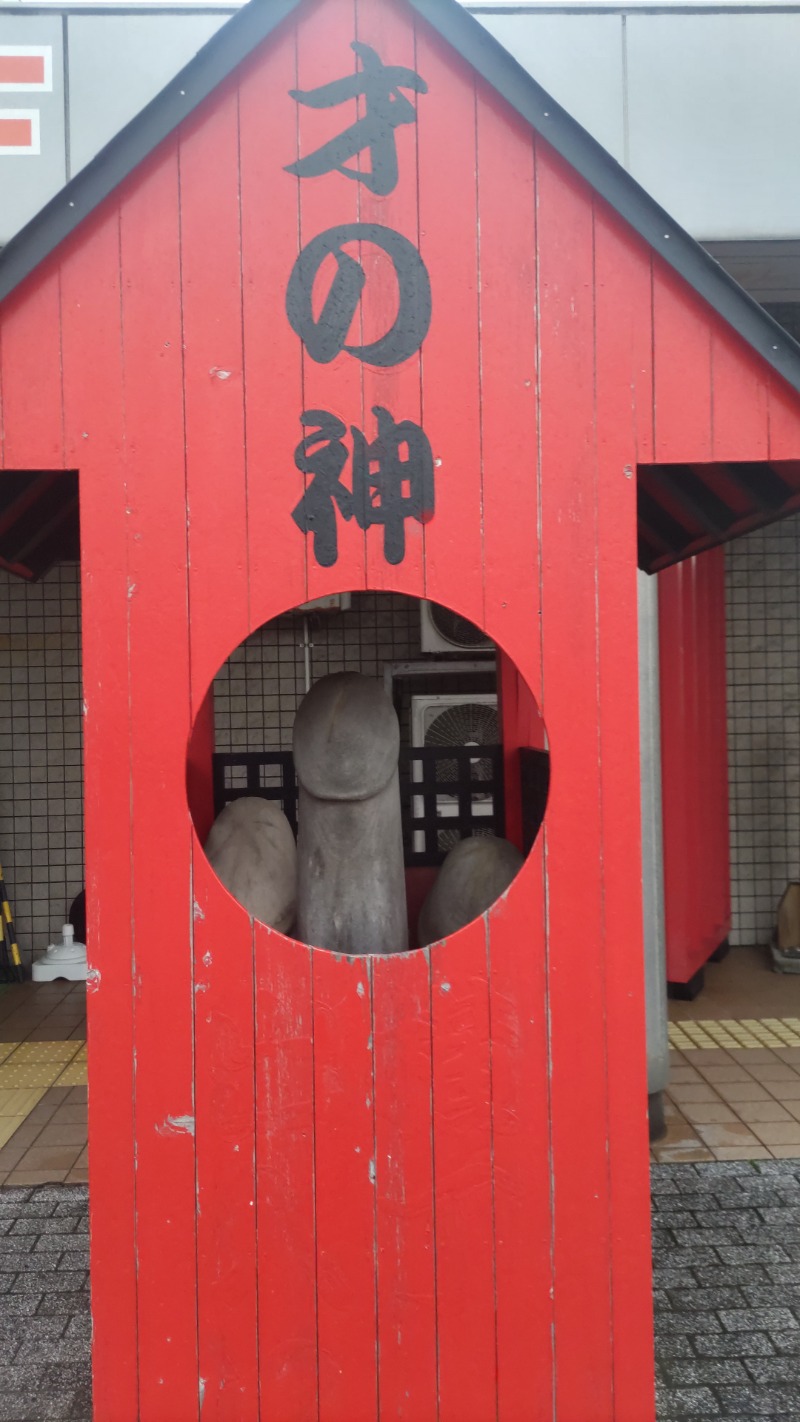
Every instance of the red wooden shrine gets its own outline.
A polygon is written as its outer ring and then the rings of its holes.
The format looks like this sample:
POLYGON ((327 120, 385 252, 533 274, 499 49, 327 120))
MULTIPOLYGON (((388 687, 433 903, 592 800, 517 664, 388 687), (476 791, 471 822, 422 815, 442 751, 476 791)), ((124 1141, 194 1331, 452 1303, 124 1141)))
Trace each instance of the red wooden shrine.
POLYGON ((654 1416, 639 831, 636 626, 637 472, 639 560, 660 568, 757 520, 739 463, 767 467, 781 508, 797 506, 800 474, 800 354, 452 0, 253 0, 146 111, 0 258, 3 470, 79 471, 83 572, 87 858, 91 960, 89 1071, 95 1415, 102 1422, 374 1422, 395 1417, 417 1422, 646 1422, 654 1416), (532 695, 546 723, 553 775, 543 830, 508 896, 450 940, 408 954, 345 960, 254 924, 210 872, 187 806, 187 746, 198 823, 208 814, 209 685, 232 648, 275 614, 331 591, 385 588, 445 602, 485 628, 517 668, 503 670, 504 736, 512 779, 515 747, 529 743, 532 695), (403 523, 404 556, 389 562, 387 527, 331 506, 337 560, 292 518, 311 486, 300 448, 304 410, 339 420, 351 462, 355 429, 374 442, 379 410, 423 433, 433 457, 433 490, 403 523), (322 233, 329 248, 316 285, 307 273, 322 233))

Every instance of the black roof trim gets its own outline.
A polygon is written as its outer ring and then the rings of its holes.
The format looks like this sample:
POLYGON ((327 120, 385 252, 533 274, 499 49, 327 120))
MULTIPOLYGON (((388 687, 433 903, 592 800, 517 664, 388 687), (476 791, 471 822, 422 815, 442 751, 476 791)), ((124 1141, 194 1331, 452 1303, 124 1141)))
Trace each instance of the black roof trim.
MULTIPOLYGON (((455 0, 410 0, 411 5, 564 159, 786 382, 800 394, 800 346, 689 234, 685 232, 606 150, 541 88, 491 34, 455 0)), ((300 4, 302 0, 251 0, 206 43, 188 65, 6 245, 0 254, 0 300, 10 294, 245 58, 300 4)))
POLYGON ((217 31, 168 85, 87 164, 39 213, 18 232, 0 252, 0 301, 10 294, 83 220, 171 134, 298 5, 301 0, 251 0, 217 31))
POLYGON ((620 216, 800 394, 800 346, 717 262, 703 247, 682 228, 600 144, 549 95, 487 30, 454 0, 408 0, 412 7, 485 79, 620 216))

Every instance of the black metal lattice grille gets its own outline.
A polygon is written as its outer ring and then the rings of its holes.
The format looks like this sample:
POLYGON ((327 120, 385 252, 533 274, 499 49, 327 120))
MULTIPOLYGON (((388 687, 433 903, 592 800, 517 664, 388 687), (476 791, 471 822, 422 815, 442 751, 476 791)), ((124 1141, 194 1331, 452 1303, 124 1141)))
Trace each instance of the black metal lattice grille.
MULTIPOLYGON (((503 759, 501 746, 402 748, 400 753, 399 772, 405 861, 408 866, 439 865, 456 841, 475 835, 504 835, 503 759)), ((288 751, 215 753, 213 760, 214 811, 218 814, 227 803, 244 796, 258 796, 278 803, 296 833, 298 792, 292 754, 288 751)))

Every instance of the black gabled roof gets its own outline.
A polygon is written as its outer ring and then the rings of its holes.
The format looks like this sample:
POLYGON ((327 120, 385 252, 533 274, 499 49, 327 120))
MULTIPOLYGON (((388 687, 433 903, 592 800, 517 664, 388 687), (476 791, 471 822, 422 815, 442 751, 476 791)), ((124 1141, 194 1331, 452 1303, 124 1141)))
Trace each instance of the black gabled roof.
MULTIPOLYGON (((800 345, 687 233, 664 210, 606 150, 541 88, 503 47, 455 0, 409 0, 410 5, 483 77, 756 352, 800 394, 800 345)), ((7 244, 0 254, 0 301, 4 298, 96 208, 303 0, 251 0, 210 39, 189 64, 7 244)))

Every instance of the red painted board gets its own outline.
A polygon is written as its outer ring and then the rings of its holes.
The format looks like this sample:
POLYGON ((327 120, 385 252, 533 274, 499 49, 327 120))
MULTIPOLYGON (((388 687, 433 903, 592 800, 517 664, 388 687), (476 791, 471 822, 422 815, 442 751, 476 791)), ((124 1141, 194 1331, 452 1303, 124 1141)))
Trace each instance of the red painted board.
MULTIPOLYGON (((477 117, 481 370, 482 482, 487 627, 519 661, 497 651, 506 781, 506 836, 521 845, 520 746, 544 746, 546 735, 533 695, 541 696, 540 625, 538 601, 539 517, 536 386, 536 277, 534 151, 530 131, 483 86, 479 87, 477 117)), ((494 1189, 498 1418, 512 1422, 516 1417, 551 1418, 553 1405, 553 1341, 548 1074, 542 837, 523 871, 526 895, 502 899, 488 915, 489 1007, 491 1022, 491 1074, 494 1189)))
POLYGON ((52 260, 3 305, 0 350, 2 357, 0 384, 2 391, 3 431, 2 453, 3 467, 10 469, 64 469, 64 441, 60 339, 61 335, 60 274, 52 260))
POLYGON ((511 893, 497 901, 487 915, 490 980, 492 1129, 497 1316, 498 1419, 509 1422, 523 1416, 535 1422, 550 1422, 554 1403, 554 1342, 552 1240, 550 1193, 553 1166, 549 1115, 547 994, 544 931, 544 873, 543 838, 540 834, 511 893))
POLYGON ((800 457, 800 397, 774 373, 770 378, 768 404, 769 436, 769 459, 795 459, 800 457))
POLYGON ((261 1422, 305 1422, 318 1416, 317 1261, 315 1202, 314 1102, 315 1098, 311 964, 312 950, 256 923, 255 932, 256 1004, 256 1111, 258 1306, 261 1422))
POLYGON ((200 842, 204 844, 214 819, 213 783, 212 778, 212 761, 215 743, 213 687, 204 699, 195 715, 187 756, 187 796, 190 811, 200 842))
POLYGON ((297 606, 306 599, 306 541, 290 517, 304 493, 304 477, 295 464, 294 454, 302 434, 298 416, 303 408, 301 347, 285 316, 285 295, 289 274, 298 255, 298 180, 283 171, 283 164, 296 156, 297 112, 287 93, 296 86, 296 44, 294 28, 285 26, 266 51, 257 52, 241 69, 239 84, 239 130, 242 248, 242 309, 246 406, 248 572, 251 631, 278 612, 297 606), (268 131, 272 135, 268 145, 262 138, 268 131))
POLYGON ((497 1352, 494 1238, 494 1184, 492 1168, 492 1134, 491 1033, 486 922, 481 917, 447 940, 430 947, 436 1235, 436 1264, 440 1422, 463 1422, 463 1418, 495 1417, 497 1408, 497 1352))
POLYGON ((597 527, 593 214, 584 190, 542 144, 537 144, 537 202, 549 222, 539 224, 542 630, 543 709, 552 760, 552 779, 544 826, 547 875, 547 950, 550 1022, 550 1107, 552 1122, 554 1235, 553 1252, 557 1399, 564 1416, 603 1422, 613 1416, 610 1208, 608 1174, 608 1110, 603 943, 603 888, 598 847, 602 843, 596 601, 597 527), (580 1140, 581 1169, 575 1169, 576 1141, 580 1140))
POLYGON ((712 424, 713 456, 715 460, 757 461, 768 458, 769 432, 768 404, 770 378, 762 360, 718 318, 711 317, 711 360, 713 401, 712 424))
POLYGON ((132 852, 136 868, 133 891, 137 1255, 138 1271, 140 1411, 157 1422, 199 1416, 193 1046, 193 993, 191 940, 190 829, 185 786, 190 703, 182 336, 180 297, 178 143, 171 141, 149 162, 123 203, 121 220, 122 332, 127 458, 131 774, 134 810, 132 852))
POLYGON ((374 1018, 377 1294, 380 1419, 437 1418, 437 1375, 430 978, 429 954, 420 951, 375 958, 372 963, 374 1018))
MULTIPOLYGON (((241 299, 241 239, 239 215, 238 95, 230 82, 214 98, 212 114, 202 109, 180 133, 181 281, 185 383, 185 426, 192 712, 202 716, 213 675, 249 629, 247 521, 241 299)), ((201 839, 192 836, 192 894, 197 1200, 198 1342, 204 1420, 243 1422, 258 1418, 258 1370, 255 1211, 255 1038, 252 934, 249 917, 221 886, 203 854, 201 839)))
POLYGON ((84 244, 71 250, 61 269, 62 345, 66 463, 79 469, 81 508, 82 637, 85 771, 84 792, 89 973, 87 996, 92 1305, 93 1309, 93 1390, 95 1414, 132 1422, 138 1417, 136 1261, 135 1257, 133 1000, 131 970, 131 843, 129 762, 119 747, 129 728, 127 633, 126 509, 123 480, 107 478, 109 469, 120 470, 122 457, 119 237, 118 209, 114 205, 85 232, 84 244), (95 399, 99 388, 106 393, 103 402, 95 399))
MULTIPOLYGON (((343 0, 339 5, 311 5, 299 12, 297 27, 297 88, 303 92, 355 72, 360 67, 351 46, 356 36, 355 0, 343 0)), ((347 428, 342 440, 349 451, 352 447, 351 425, 358 425, 362 411, 361 361, 343 349, 329 362, 321 363, 302 346, 303 410, 324 411, 338 419, 347 428)), ((299 195, 299 232, 303 249, 326 230, 359 222, 360 184, 333 170, 318 176, 284 176, 287 185, 296 184, 299 195)), ((365 587, 365 538, 354 517, 347 520, 335 509, 336 561, 326 568, 315 554, 315 539, 307 535, 308 596, 312 599, 334 592, 365 587)), ((333 107, 317 108, 286 98, 287 104, 295 110, 298 158, 306 158, 358 119, 357 101, 355 97, 333 107)), ((336 268, 333 256, 327 257, 314 285, 314 312, 319 312, 330 290, 336 268)), ((347 338, 347 344, 358 344, 361 331, 359 302, 347 338)), ((346 257, 363 259, 363 245, 351 241, 343 247, 346 257)), ((350 487, 351 460, 343 472, 342 483, 350 487)), ((361 301, 371 309, 375 297, 365 293, 361 301)), ((288 164, 296 160, 292 152, 277 161, 288 164)), ((297 411, 297 442, 304 436, 297 411)), ((306 490, 313 476, 307 474, 306 490)))
POLYGON ((319 1422, 339 1422, 346 1417, 370 1422, 378 1417, 377 1338, 375 1099, 371 963, 368 957, 347 959, 319 949, 312 953, 318 1333, 319 1361, 319 1422))
POLYGON ((685 286, 675 272, 653 257, 653 290, 654 458, 661 462, 694 462, 712 458, 711 355, 711 332, 707 310, 685 286))
POLYGON ((428 270, 434 295, 430 330, 423 347, 423 422, 434 453, 436 513, 426 528, 425 553, 426 596, 447 606, 457 600, 457 610, 481 626, 485 620, 482 579, 476 575, 483 562, 483 535, 481 515, 481 450, 478 333, 477 164, 475 141, 475 92, 471 73, 421 20, 417 22, 416 68, 430 89, 418 108, 420 252, 428 270))
POLYGON ((639 764, 631 748, 639 745, 636 558, 637 520, 635 456, 640 420, 630 393, 648 381, 639 332, 650 310, 650 263, 601 203, 596 203, 594 226, 596 338, 603 357, 597 366, 598 529, 598 575, 600 756, 603 875, 603 953, 606 993, 610 1208, 615 1422, 646 1422, 654 1417, 653 1341, 644 977, 643 910, 639 889, 641 845, 639 764))
MULTIPOLYGON (((410 121, 394 129, 398 171, 397 181, 391 192, 375 194, 368 183, 358 184, 359 220, 363 223, 378 223, 404 236, 417 250, 420 242, 417 199, 417 124, 410 121)), ((376 406, 389 411, 396 423, 410 421, 419 427, 422 413, 421 356, 419 350, 395 366, 362 365, 361 427, 369 441, 377 434, 376 406)), ((357 42, 371 46, 386 65, 399 65, 415 73, 416 61, 414 28, 409 13, 387 0, 356 0, 357 42)), ((423 576, 424 524, 411 517, 405 522, 404 555, 399 563, 386 562, 384 529, 379 523, 366 531, 367 577, 371 588, 419 593, 423 576)), ((396 316, 396 278, 385 258, 373 244, 362 248, 368 291, 372 291, 370 323, 376 331, 389 330, 396 316)), ((400 95, 421 110, 430 102, 429 96, 403 88, 400 95)), ((366 153, 359 159, 362 169, 369 170, 369 159, 366 153)), ((364 116, 364 99, 359 102, 359 113, 364 116)))

